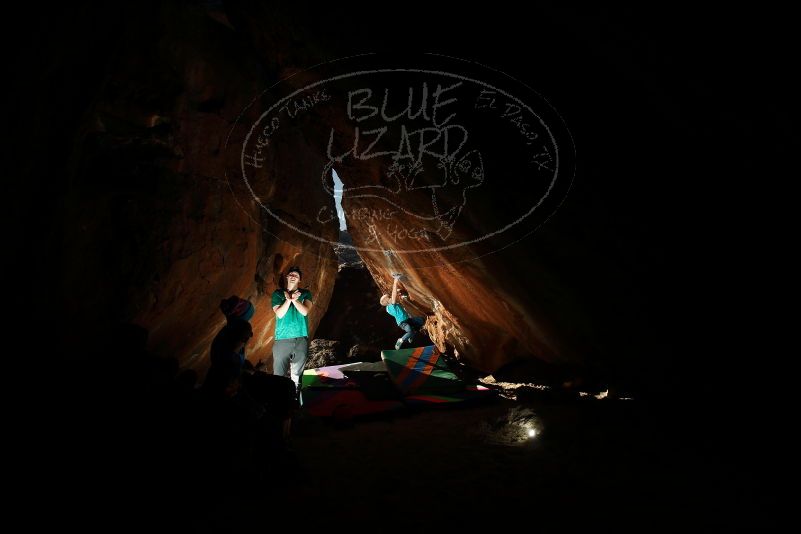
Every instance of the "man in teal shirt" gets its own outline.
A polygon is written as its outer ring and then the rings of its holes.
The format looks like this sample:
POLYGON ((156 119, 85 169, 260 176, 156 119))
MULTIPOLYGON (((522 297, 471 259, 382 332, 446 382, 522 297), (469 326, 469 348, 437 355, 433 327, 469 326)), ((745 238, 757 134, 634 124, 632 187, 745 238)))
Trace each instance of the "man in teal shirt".
POLYGON ((299 267, 293 266, 286 273, 286 290, 278 289, 272 293, 272 307, 276 316, 273 350, 273 374, 286 377, 291 368, 290 377, 298 388, 300 384, 300 379, 307 359, 308 347, 308 335, 307 316, 313 304, 311 291, 299 288, 302 273, 299 267))

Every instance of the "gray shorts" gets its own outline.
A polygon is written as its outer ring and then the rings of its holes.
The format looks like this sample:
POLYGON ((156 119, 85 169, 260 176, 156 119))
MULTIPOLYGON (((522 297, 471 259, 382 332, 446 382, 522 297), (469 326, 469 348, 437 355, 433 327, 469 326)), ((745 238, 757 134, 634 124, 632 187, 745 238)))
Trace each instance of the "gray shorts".
POLYGON ((289 374, 291 379, 295 382, 297 388, 300 384, 300 378, 303 372, 307 358, 308 350, 308 337, 297 337, 293 338, 275 340, 273 346, 273 374, 280 376, 286 376, 289 374))

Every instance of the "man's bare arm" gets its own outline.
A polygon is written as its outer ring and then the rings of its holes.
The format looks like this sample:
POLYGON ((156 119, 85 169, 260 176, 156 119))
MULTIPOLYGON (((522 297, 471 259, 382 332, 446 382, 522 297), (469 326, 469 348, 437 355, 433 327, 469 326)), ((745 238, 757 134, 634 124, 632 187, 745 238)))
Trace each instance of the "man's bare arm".
POLYGON ((272 306, 276 315, 279 319, 284 317, 289 308, 291 304, 291 300, 288 294, 284 291, 284 295, 286 299, 281 305, 272 306))
POLYGON ((313 304, 313 302, 308 298, 305 303, 300 302, 298 298, 302 295, 300 291, 295 291, 292 296, 291 302, 296 308, 303 316, 307 316, 307 315, 313 304))

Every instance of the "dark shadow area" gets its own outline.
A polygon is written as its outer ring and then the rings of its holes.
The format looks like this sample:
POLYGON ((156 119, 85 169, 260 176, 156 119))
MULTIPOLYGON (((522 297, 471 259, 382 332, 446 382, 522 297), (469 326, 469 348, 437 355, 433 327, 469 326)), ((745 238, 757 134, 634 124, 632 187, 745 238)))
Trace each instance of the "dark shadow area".
MULTIPOLYGON (((379 358, 380 350, 391 348, 398 336, 394 336, 392 319, 379 303, 381 293, 357 253, 352 249, 340 248, 338 252, 339 262, 339 269, 329 306, 315 334, 316 338, 340 340, 346 353, 357 344, 361 347, 357 350, 363 354, 371 354, 373 360, 379 358)), ((340 242, 352 244, 346 232, 342 232, 340 242)))
MULTIPOLYGON (((57 496, 54 515, 59 524, 97 522, 105 528, 164 520, 203 531, 258 528, 312 506, 318 516, 386 524, 389 507, 409 504, 410 494, 436 498, 439 507, 399 514, 397 526, 433 529, 445 509, 454 524, 588 524, 593 527, 773 526, 780 521, 791 456, 788 373, 787 317, 775 301, 788 294, 783 255, 797 241, 789 233, 791 159, 799 147, 794 18, 769 6, 725 9, 673 6, 664 9, 600 7, 581 9, 554 3, 453 8, 430 3, 398 6, 385 16, 375 2, 305 8, 240 0, 223 2, 131 3, 118 6, 84 3, 16 8, 9 16, 13 80, 11 160, 4 213, 7 305, 13 316, 5 354, 43 381, 19 397, 33 469, 21 476, 57 496), (205 338, 189 315, 198 311, 195 297, 250 284, 257 295, 293 250, 273 250, 276 262, 260 264, 262 248, 282 242, 273 219, 259 226, 236 205, 219 163, 228 127, 253 94, 300 69, 367 50, 402 55, 430 51, 469 59, 508 73, 543 95, 565 119, 576 146, 575 178, 565 203, 537 233, 474 263, 497 276, 493 284, 519 280, 520 291, 583 313, 565 313, 555 330, 586 350, 587 366, 515 361, 494 374, 501 382, 549 385, 553 390, 522 389, 515 402, 502 398, 486 406, 418 412, 341 425, 299 416, 293 451, 262 449, 248 410, 210 409, 197 399, 199 349, 180 364, 176 353, 150 353, 147 340, 159 334, 178 347, 202 345, 205 338), (511 442, 511 430, 531 418, 520 410, 530 410, 543 425, 542 440, 511 442), (635 400, 590 400, 579 395, 607 390, 635 400), (212 229, 196 241, 185 237, 202 225, 212 229), (140 315, 156 325, 149 331, 131 322, 140 315)), ((380 291, 357 257, 344 258, 315 338, 340 341, 336 358, 373 361, 402 334, 379 302, 380 291)), ((503 195, 525 195, 497 188, 487 210, 503 210, 503 195)))

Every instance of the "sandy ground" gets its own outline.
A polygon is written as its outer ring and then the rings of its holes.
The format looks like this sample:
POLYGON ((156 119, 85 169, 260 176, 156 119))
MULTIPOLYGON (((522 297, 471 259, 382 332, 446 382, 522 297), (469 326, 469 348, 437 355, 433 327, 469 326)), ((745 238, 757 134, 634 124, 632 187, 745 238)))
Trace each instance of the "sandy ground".
POLYGON ((675 428, 676 421, 659 415, 636 401, 583 399, 516 402, 502 399, 479 406, 407 413, 375 420, 356 420, 344 425, 305 416, 296 421, 293 445, 300 460, 305 481, 301 491, 312 515, 322 514, 326 521, 354 521, 380 529, 425 529, 451 525, 469 526, 485 523, 514 526, 551 524, 605 527, 654 525, 684 527, 689 519, 695 524, 726 525, 751 521, 754 495, 748 480, 736 480, 731 465, 717 461, 675 428))
POLYGON ((389 416, 340 422, 300 414, 294 422, 291 453, 260 487, 268 492, 252 492, 232 483, 231 488, 218 488, 206 503, 192 502, 189 525, 196 532, 264 532, 289 528, 366 532, 438 532, 478 528, 534 530, 538 527, 645 530, 776 526, 777 516, 769 489, 756 483, 746 459, 715 450, 720 441, 704 442, 700 427, 693 427, 675 408, 655 407, 636 400, 567 398, 544 394, 519 400, 501 398, 478 406, 397 413, 389 416))

